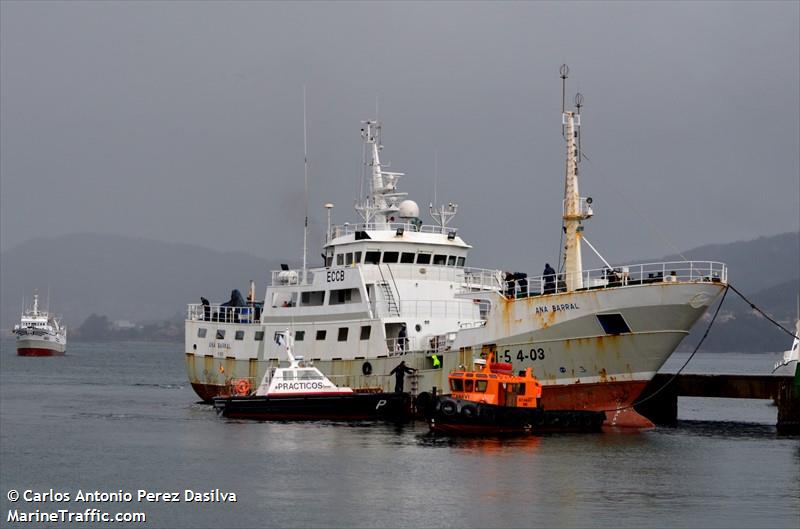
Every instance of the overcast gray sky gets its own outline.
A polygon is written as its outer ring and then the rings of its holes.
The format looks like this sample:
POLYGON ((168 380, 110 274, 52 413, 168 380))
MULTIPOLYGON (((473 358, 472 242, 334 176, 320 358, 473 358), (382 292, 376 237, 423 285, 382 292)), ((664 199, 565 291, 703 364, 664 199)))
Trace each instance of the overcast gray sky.
POLYGON ((303 187, 302 85, 307 84, 310 165, 311 263, 318 264, 326 201, 335 202, 334 221, 352 223, 361 170, 360 120, 375 117, 376 95, 384 128, 384 158, 406 174, 399 185, 426 209, 433 196, 434 152, 439 154, 439 200, 457 202, 461 207, 453 224, 474 248, 471 265, 537 272, 558 253, 564 150, 560 129, 560 63, 569 63, 568 100, 579 89, 584 95, 582 147, 591 160, 581 165, 581 195, 594 197, 596 216, 587 223, 586 236, 611 261, 659 256, 706 243, 735 241, 800 229, 800 11, 798 2, 620 3, 416 3, 3 2, 0 8, 0 235, 3 250, 30 238, 77 232, 106 232, 197 244, 299 262, 302 249, 303 187))

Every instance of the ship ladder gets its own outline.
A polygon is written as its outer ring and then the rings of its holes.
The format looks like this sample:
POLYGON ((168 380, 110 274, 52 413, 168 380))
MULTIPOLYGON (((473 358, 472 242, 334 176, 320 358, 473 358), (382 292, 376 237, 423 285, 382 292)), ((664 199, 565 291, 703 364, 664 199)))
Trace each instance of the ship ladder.
POLYGON ((387 304, 387 308, 389 316, 399 316, 400 314, 399 308, 395 300, 391 287, 387 281, 383 281, 379 283, 382 290, 384 298, 387 304))

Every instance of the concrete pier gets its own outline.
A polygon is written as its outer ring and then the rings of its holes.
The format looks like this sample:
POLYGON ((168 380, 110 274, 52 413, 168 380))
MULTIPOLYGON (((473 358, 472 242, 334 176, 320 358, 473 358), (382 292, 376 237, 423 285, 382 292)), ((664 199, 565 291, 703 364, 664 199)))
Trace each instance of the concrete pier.
POLYGON ((677 421, 678 403, 678 396, 701 397, 762 399, 772 399, 778 407, 777 429, 779 433, 795 434, 800 433, 800 391, 794 376, 761 374, 757 375, 743 374, 681 374, 665 387, 674 374, 657 374, 652 380, 638 400, 644 399, 663 387, 661 391, 652 398, 634 407, 637 411, 655 423, 664 425, 673 424, 677 421))

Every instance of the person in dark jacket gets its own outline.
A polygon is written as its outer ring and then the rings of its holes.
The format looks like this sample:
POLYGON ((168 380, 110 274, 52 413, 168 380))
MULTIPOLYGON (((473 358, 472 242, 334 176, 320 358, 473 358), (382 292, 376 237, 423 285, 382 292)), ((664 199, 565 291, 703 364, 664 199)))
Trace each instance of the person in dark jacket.
POLYGON ((555 292, 555 270, 547 262, 543 273, 544 283, 544 294, 549 294, 555 292))
POLYGON ((418 370, 406 366, 405 361, 401 361, 389 374, 391 375, 394 374, 396 379, 395 390, 396 393, 402 393, 404 390, 404 378, 406 374, 410 374, 415 372, 418 370))
POLYGON ((207 298, 201 297, 201 301, 203 308, 203 320, 206 321, 210 321, 211 319, 210 313, 211 313, 209 300, 205 299, 207 298))

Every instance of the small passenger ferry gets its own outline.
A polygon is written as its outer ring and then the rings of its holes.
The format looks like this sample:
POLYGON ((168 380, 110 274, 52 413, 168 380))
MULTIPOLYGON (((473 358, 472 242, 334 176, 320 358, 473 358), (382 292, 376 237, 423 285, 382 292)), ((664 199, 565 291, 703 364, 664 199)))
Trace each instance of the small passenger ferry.
POLYGON ((65 354, 67 339, 66 327, 61 323, 60 319, 47 311, 39 311, 38 298, 38 293, 34 293, 32 308, 22 311, 20 323, 15 325, 12 332, 16 339, 17 355, 22 356, 61 356, 65 354))
POLYGON ((495 363, 490 355, 489 361, 478 359, 473 362, 477 368, 471 371, 459 369, 448 375, 451 394, 435 397, 426 407, 425 413, 432 431, 453 434, 505 434, 538 433, 548 431, 600 431, 606 415, 601 411, 573 410, 544 410, 541 405, 542 386, 534 376, 530 367, 514 376, 511 363, 495 363))
POLYGON ((349 387, 337 387, 318 369, 312 365, 306 365, 302 357, 296 357, 292 354, 293 338, 290 332, 278 333, 278 341, 284 345, 290 366, 274 368, 265 373, 258 387, 251 395, 251 382, 247 377, 232 381, 232 389, 235 395, 215 397, 213 402, 216 410, 225 417, 266 420, 360 420, 381 419, 401 421, 410 417, 410 396, 405 393, 388 393, 366 390, 355 391, 349 387))

